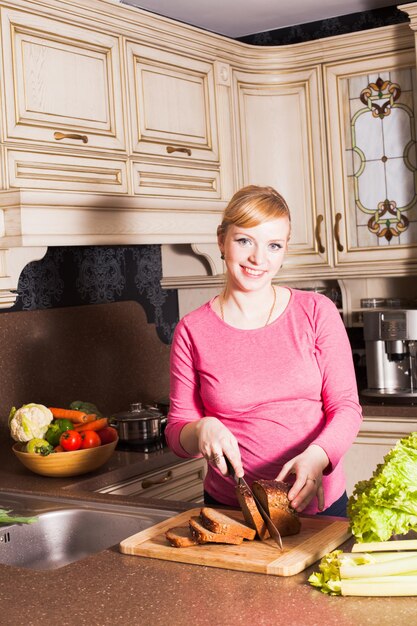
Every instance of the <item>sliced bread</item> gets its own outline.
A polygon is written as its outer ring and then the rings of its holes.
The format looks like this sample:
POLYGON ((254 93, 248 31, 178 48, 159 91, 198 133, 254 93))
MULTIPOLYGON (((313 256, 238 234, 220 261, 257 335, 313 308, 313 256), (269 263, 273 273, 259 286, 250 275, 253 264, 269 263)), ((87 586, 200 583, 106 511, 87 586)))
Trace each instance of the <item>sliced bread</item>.
POLYGON ((221 533, 217 533, 207 529, 203 525, 200 517, 192 516, 189 521, 191 536, 199 543, 210 543, 208 542, 240 545, 243 541, 243 537, 233 534, 221 533))
POLYGON ((245 485, 240 484, 236 486, 236 495, 246 522, 251 528, 255 529, 257 534, 260 539, 265 539, 271 536, 270 535, 265 523, 262 518, 252 495, 245 485))
POLYGON ((256 530, 251 527, 236 520, 219 511, 209 507, 203 507, 200 512, 201 524, 207 529, 213 532, 220 534, 234 535, 249 540, 253 540, 256 535, 256 530))
POLYGON ((300 532, 301 524, 297 513, 291 506, 288 496, 290 485, 280 481, 270 480, 257 480, 252 485, 253 491, 270 517, 282 536, 294 535, 300 532))
POLYGON ((185 547, 193 546, 199 543, 196 538, 192 536, 189 526, 184 527, 182 526, 178 526, 167 530, 165 535, 171 545, 178 548, 185 547))

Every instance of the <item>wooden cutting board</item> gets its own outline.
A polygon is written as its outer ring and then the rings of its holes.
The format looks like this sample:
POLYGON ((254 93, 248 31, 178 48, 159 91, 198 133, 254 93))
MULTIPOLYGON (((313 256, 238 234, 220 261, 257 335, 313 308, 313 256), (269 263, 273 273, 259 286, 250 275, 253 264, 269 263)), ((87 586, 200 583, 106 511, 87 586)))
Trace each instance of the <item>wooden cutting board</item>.
MULTIPOLYGON (((183 548, 177 548, 170 545, 165 536, 165 531, 176 526, 188 526, 189 517, 200 514, 201 507, 182 513, 136 534, 122 541, 119 547, 121 552, 125 554, 148 557, 171 561, 281 576, 290 576, 298 573, 341 544, 351 536, 348 521, 322 516, 300 516, 301 530, 299 534, 283 538, 283 551, 281 552, 272 539, 261 541, 245 541, 239 545, 205 544, 183 548)), ((242 512, 227 510, 227 514, 243 522, 242 512)))

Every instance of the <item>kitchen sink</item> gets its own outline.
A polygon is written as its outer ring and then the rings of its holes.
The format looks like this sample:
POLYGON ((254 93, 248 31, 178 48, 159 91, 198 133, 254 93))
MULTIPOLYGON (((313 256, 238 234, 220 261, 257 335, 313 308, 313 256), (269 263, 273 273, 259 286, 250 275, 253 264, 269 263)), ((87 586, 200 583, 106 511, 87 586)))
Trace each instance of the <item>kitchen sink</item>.
POLYGON ((175 511, 153 509, 144 507, 78 502, 63 503, 60 499, 50 500, 43 498, 16 496, 5 497, 0 493, 0 508, 11 509, 15 515, 36 516, 38 521, 30 524, 22 524, 0 525, 0 563, 36 570, 44 570, 57 569, 115 545, 124 539, 176 514, 175 511))

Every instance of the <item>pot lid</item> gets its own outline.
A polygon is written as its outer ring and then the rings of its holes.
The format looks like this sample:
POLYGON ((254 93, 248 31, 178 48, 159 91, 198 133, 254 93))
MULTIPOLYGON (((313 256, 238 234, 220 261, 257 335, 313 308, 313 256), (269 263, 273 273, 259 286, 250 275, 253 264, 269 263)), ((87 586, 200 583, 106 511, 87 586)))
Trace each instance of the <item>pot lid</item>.
POLYGON ((153 418, 160 418, 164 416, 157 408, 150 405, 144 405, 140 402, 130 404, 130 410, 114 414, 112 417, 120 421, 139 420, 147 420, 153 418))

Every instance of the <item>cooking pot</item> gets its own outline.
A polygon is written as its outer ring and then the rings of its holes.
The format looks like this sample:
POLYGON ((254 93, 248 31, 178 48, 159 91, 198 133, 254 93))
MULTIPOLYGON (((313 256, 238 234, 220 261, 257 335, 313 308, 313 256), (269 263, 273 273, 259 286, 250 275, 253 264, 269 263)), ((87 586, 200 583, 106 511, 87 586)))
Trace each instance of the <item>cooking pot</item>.
POLYGON ((130 410, 112 415, 109 422, 118 430, 119 439, 121 443, 143 444, 157 441, 161 438, 163 425, 165 426, 167 418, 156 406, 146 405, 139 402, 130 404, 130 410))

